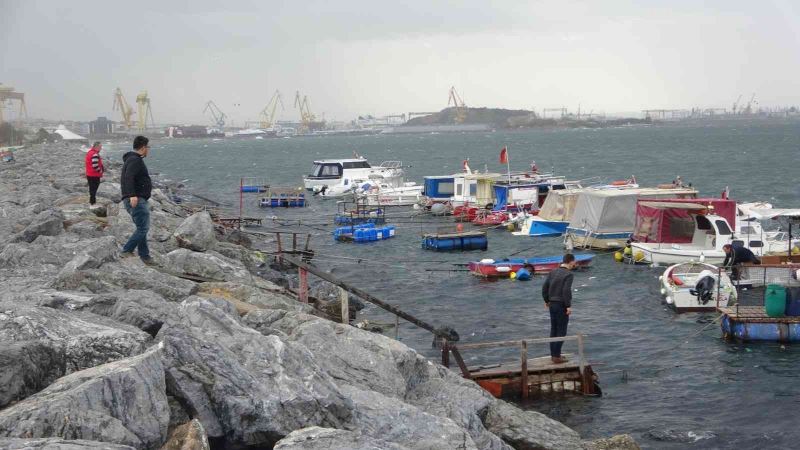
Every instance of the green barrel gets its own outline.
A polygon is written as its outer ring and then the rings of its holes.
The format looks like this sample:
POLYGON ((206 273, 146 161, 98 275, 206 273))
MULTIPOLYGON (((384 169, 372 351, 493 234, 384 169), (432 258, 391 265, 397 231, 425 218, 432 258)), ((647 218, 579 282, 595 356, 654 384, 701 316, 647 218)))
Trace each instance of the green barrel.
POLYGON ((783 317, 786 309, 786 290, 783 286, 775 284, 770 284, 766 286, 765 301, 765 311, 768 317, 783 317))

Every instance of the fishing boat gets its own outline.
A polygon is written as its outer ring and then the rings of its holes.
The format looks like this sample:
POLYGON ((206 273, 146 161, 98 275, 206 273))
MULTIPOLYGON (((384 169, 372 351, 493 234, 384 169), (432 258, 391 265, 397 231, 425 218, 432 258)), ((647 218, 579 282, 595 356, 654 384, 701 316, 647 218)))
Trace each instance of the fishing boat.
POLYGON ((488 247, 488 240, 486 231, 473 230, 469 231, 464 231, 454 227, 443 227, 433 233, 423 233, 422 238, 422 249, 438 251, 455 251, 486 250, 488 247))
MULTIPOLYGON (((560 266, 563 260, 563 256, 550 256, 548 257, 514 258, 508 258, 496 260, 492 259, 485 259, 478 261, 473 261, 468 264, 468 270, 475 275, 490 278, 502 278, 509 277, 511 273, 515 273, 524 268, 530 271, 534 274, 546 274, 560 266)), ((575 254, 575 261, 578 267, 586 267, 590 266, 594 256, 593 254, 584 253, 582 254, 575 254)))
POLYGON ((520 222, 520 230, 512 233, 513 235, 520 236, 545 237, 562 236, 566 230, 574 211, 580 189, 564 189, 562 190, 552 190, 547 196, 537 215, 526 214, 520 222))
POLYGON ((723 246, 731 243, 733 234, 732 228, 726 219, 720 216, 712 214, 702 214, 707 210, 701 205, 685 204, 681 206, 696 211, 691 216, 694 226, 691 240, 687 243, 631 242, 632 253, 637 261, 654 265, 668 265, 681 263, 693 260, 718 265, 722 264, 726 256, 723 246))
POLYGON ((356 195, 360 198, 364 199, 367 205, 372 206, 411 206, 420 203, 424 196, 423 194, 424 186, 418 185, 414 182, 407 182, 403 177, 403 173, 401 168, 394 176, 388 178, 380 174, 372 174, 367 182, 362 184, 356 191, 356 195))
POLYGON ((608 249, 622 248, 633 233, 635 225, 636 203, 639 198, 649 199, 672 198, 693 198, 697 197, 697 191, 690 188, 673 187, 669 188, 638 188, 609 190, 605 189, 591 189, 583 190, 579 193, 574 213, 565 232, 564 243, 566 248, 585 248, 608 249))
POLYGON ((666 303, 677 312, 715 311, 719 307, 725 307, 736 302, 737 292, 729 276, 714 265, 696 262, 686 262, 669 266, 659 278, 661 285, 661 292, 666 303))

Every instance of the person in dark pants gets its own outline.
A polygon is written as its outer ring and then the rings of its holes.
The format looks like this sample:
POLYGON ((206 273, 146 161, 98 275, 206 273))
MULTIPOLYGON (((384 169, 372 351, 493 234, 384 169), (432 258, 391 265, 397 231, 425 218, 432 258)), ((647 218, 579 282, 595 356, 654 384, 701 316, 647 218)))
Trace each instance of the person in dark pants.
MULTIPOLYGON (((561 337, 566 336, 568 323, 571 312, 572 289, 573 275, 570 271, 574 269, 576 264, 574 255, 569 253, 564 255, 561 266, 549 273, 542 288, 542 295, 546 308, 550 311, 551 325, 550 337, 561 337)), ((567 362, 566 358, 561 357, 562 342, 550 342, 551 360, 557 364, 567 362)))
POLYGON ((102 159, 99 154, 102 148, 102 144, 97 140, 87 152, 85 156, 85 171, 89 188, 90 200, 90 205, 94 205, 96 202, 96 193, 99 187, 101 179, 104 173, 104 169, 102 159))
POLYGON ((149 140, 143 136, 137 136, 134 140, 133 145, 134 151, 123 154, 123 166, 121 172, 121 190, 124 206, 134 222, 136 229, 122 249, 122 257, 132 256, 134 249, 138 249, 138 256, 147 264, 153 264, 153 260, 149 253, 147 242, 147 235, 149 227, 150 208, 148 202, 151 195, 152 185, 148 170, 143 160, 149 153, 149 140))
POLYGON ((722 267, 724 268, 731 269, 734 280, 738 280, 740 275, 740 264, 749 263, 760 265, 761 262, 759 258, 755 256, 753 252, 747 248, 739 245, 735 246, 728 244, 724 244, 723 249, 726 255, 722 267))

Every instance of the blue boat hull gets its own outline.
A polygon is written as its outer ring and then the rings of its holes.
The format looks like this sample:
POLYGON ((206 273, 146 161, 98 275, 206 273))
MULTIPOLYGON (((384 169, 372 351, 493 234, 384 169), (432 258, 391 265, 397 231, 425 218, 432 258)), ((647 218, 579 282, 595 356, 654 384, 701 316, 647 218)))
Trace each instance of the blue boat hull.
POLYGON ((544 221, 532 220, 529 235, 533 237, 554 237, 563 235, 566 231, 569 222, 557 221, 544 221))

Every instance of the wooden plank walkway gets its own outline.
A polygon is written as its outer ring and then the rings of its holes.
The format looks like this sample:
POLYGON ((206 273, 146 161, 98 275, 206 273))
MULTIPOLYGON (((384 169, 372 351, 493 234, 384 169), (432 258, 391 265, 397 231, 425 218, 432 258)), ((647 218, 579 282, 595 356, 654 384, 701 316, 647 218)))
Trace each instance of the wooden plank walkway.
MULTIPOLYGON (((521 373, 521 366, 518 361, 514 361, 501 364, 480 366, 470 369, 471 378, 476 380, 486 378, 490 378, 506 376, 519 376, 521 373)), ((580 365, 574 360, 574 355, 570 354, 564 354, 563 356, 568 359, 565 363, 555 364, 549 356, 532 358, 529 358, 527 365, 529 373, 534 372, 569 371, 580 370, 580 365)))
POLYGON ((716 310, 722 314, 726 315, 732 320, 742 322, 765 323, 800 323, 800 316, 771 317, 767 316, 763 306, 729 306, 727 307, 721 307, 716 310))

